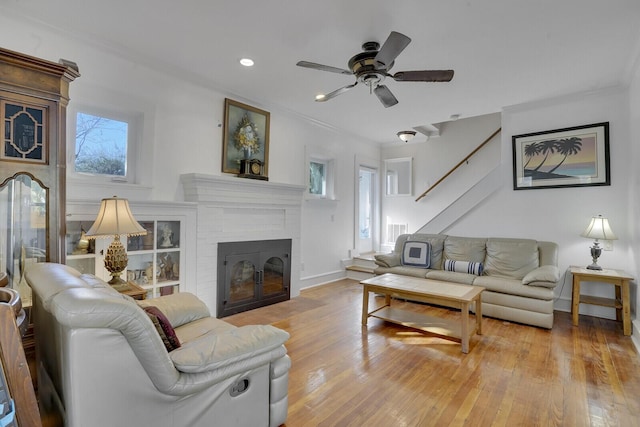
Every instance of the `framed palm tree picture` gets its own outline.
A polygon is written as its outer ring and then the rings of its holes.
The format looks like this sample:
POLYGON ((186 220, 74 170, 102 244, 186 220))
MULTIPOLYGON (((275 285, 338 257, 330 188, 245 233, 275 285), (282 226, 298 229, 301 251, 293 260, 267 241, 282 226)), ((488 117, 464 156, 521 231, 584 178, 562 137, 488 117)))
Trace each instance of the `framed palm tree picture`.
POLYGON ((610 185, 609 122, 593 124, 533 133, 512 136, 513 152, 513 178, 514 190, 552 188, 587 186, 599 186, 610 185))

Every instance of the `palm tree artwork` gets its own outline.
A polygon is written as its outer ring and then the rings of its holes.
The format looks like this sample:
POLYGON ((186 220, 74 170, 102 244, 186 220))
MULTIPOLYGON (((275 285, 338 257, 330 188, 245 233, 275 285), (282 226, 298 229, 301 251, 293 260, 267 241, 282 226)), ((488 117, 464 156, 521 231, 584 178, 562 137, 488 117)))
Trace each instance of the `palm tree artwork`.
POLYGON ((565 178, 572 176, 555 172, 564 164, 568 157, 577 155, 582 149, 582 138, 574 136, 571 137, 562 139, 554 139, 532 142, 524 147, 523 153, 527 160, 523 167, 525 177, 530 177, 535 180, 565 178), (533 167, 528 167, 533 159, 543 155, 544 157, 533 167), (553 163, 547 163, 552 161, 556 161, 553 163))

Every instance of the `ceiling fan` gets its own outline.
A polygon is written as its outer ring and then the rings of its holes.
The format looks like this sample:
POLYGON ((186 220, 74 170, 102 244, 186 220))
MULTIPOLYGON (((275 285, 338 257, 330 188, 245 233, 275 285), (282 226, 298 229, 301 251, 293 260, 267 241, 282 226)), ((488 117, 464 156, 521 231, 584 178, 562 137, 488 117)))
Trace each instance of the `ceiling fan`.
POLYGON ((376 95, 385 108, 395 105, 398 101, 389 88, 381 83, 388 77, 400 82, 448 82, 452 80, 454 74, 454 70, 438 70, 400 71, 393 74, 389 73, 397 57, 408 45, 412 40, 408 37, 393 30, 380 49, 379 42, 369 41, 362 45, 363 52, 357 54, 348 61, 349 70, 300 60, 296 65, 302 67, 348 75, 355 75, 356 82, 338 89, 323 96, 316 97, 316 101, 323 102, 333 98, 355 87, 358 83, 362 83, 369 87, 370 92, 376 95))

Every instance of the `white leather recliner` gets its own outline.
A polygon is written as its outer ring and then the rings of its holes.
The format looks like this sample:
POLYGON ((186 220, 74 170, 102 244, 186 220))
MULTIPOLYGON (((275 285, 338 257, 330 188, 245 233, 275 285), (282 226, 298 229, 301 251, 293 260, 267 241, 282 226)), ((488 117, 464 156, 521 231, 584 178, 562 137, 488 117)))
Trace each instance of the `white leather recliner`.
POLYGON ((34 302, 32 317, 35 331, 38 390, 42 417, 60 417, 64 425, 74 427, 127 426, 181 427, 204 426, 277 426, 285 423, 288 407, 288 374, 291 364, 284 345, 289 333, 268 325, 236 327, 211 316, 205 304, 192 294, 183 293, 137 302, 117 292, 106 283, 92 275, 83 275, 71 267, 52 263, 40 263, 28 267, 26 278, 33 290, 34 302), (169 352, 152 321, 140 305, 157 306, 173 327, 182 346, 169 352))

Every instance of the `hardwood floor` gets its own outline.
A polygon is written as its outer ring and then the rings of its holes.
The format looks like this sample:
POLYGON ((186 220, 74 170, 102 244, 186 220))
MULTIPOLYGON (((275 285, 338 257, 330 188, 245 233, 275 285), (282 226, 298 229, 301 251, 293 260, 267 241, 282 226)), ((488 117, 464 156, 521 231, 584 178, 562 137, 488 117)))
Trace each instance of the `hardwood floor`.
MULTIPOLYGON (((640 426, 640 358, 629 337, 622 336, 622 324, 614 321, 581 315, 579 327, 573 327, 570 313, 556 312, 552 331, 489 318, 483 319, 483 335, 472 337, 469 354, 463 354, 459 344, 413 332, 371 317, 367 329, 361 327, 362 289, 356 280, 345 280, 302 291, 301 295, 286 302, 227 317, 225 321, 239 326, 247 324, 272 324, 289 332, 292 336, 286 345, 292 361, 289 384, 289 411, 286 426, 479 426, 640 426)), ((434 312, 454 320, 460 313, 446 308, 394 301, 406 309, 434 312)))

